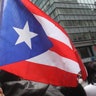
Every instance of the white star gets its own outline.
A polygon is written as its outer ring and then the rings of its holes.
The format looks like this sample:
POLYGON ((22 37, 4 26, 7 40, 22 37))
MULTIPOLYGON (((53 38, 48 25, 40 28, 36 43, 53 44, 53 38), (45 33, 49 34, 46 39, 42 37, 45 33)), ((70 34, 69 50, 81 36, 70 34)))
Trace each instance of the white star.
POLYGON ((28 23, 27 21, 23 29, 21 29, 13 27, 16 32, 18 33, 19 37, 16 42, 15 45, 20 43, 25 42, 29 47, 30 49, 32 45, 31 44, 31 39, 38 35, 39 34, 33 33, 35 32, 30 32, 28 23))

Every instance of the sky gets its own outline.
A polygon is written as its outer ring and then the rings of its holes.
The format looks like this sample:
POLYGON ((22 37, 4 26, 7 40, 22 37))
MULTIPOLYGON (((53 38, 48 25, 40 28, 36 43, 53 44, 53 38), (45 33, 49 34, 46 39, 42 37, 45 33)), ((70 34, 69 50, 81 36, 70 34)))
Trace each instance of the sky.
POLYGON ((93 5, 96 0, 78 0, 79 3, 93 3, 93 5))

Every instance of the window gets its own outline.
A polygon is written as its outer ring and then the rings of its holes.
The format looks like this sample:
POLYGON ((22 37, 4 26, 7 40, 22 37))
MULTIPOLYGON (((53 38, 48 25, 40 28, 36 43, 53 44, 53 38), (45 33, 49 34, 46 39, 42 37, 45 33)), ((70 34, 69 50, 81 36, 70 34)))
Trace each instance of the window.
POLYGON ((91 38, 91 40, 95 39, 96 41, 96 32, 90 32, 91 38))
POLYGON ((86 58, 93 56, 93 53, 91 47, 81 47, 76 49, 78 50, 78 51, 82 59, 83 57, 83 59, 86 58))
POLYGON ((60 24, 63 26, 70 26, 81 27, 92 26, 96 26, 96 21, 88 20, 64 20, 60 21, 60 24))
MULTIPOLYGON (((92 38, 90 37, 90 33, 88 32, 87 33, 84 33, 84 32, 83 33, 71 33, 71 34, 69 34, 73 42, 74 41, 74 42, 79 42, 79 41, 87 41, 87 40, 90 40, 92 38)), ((96 36, 96 35, 94 36, 96 38, 95 36, 96 36)), ((96 34, 96 33, 95 33, 96 34)))
POLYGON ((42 8, 45 12, 50 6, 50 2, 48 0, 45 5, 47 5, 42 8))

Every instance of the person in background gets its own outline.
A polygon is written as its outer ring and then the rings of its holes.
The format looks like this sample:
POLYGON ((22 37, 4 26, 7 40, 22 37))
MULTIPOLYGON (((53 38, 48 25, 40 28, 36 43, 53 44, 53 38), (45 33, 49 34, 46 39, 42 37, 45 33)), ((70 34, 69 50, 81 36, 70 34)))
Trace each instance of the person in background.
POLYGON ((84 88, 86 92, 87 96, 96 96, 96 74, 95 74, 93 79, 92 82, 93 83, 91 83, 84 87, 84 88))
POLYGON ((87 69, 89 73, 88 76, 89 74, 88 82, 89 84, 84 87, 84 88, 86 92, 87 96, 96 96, 96 62, 92 62, 92 64, 91 62, 89 67, 88 65, 89 69, 87 69))
POLYGON ((89 85, 90 83, 93 84, 94 75, 96 74, 96 62, 91 62, 85 65, 88 73, 88 76, 87 79, 89 85))

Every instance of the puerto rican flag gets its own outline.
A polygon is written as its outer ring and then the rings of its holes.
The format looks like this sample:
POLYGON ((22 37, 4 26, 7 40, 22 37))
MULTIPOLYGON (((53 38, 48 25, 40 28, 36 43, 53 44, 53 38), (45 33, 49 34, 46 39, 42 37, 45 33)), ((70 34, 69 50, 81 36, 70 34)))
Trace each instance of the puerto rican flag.
POLYGON ((14 74, 22 78, 27 80, 31 80, 39 82, 41 82, 58 86, 76 86, 78 83, 78 73, 81 72, 83 78, 85 81, 87 74, 84 65, 79 57, 77 52, 64 29, 56 22, 47 15, 37 7, 29 0, 3 0, 2 14, 1 18, 0 27, 0 69, 14 74))

